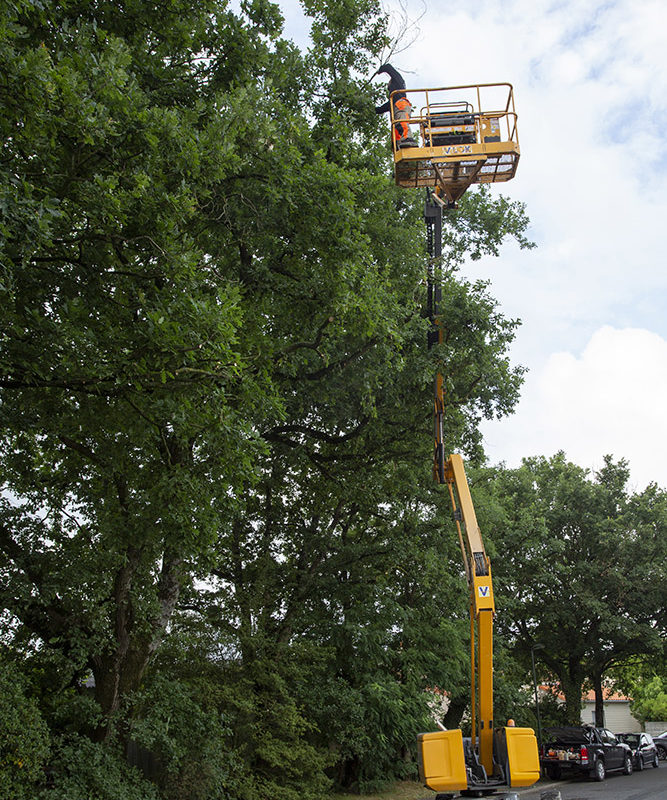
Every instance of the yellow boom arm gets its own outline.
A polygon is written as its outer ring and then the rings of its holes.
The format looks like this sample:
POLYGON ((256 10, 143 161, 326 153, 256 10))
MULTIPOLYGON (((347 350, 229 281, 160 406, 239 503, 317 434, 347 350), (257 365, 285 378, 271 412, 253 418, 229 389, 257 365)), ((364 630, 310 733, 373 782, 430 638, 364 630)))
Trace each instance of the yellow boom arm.
POLYGON ((505 787, 532 786, 539 778, 540 770, 536 736, 531 728, 505 727, 493 729, 493 631, 494 601, 490 563, 485 550, 471 497, 462 457, 454 453, 434 471, 448 487, 470 592, 471 656, 471 703, 472 733, 470 749, 466 752, 460 730, 440 731, 418 735, 420 776, 425 785, 439 793, 469 790, 493 791, 505 787))
POLYGON ((490 563, 485 551, 466 476, 462 456, 453 453, 445 464, 445 477, 451 500, 470 591, 471 653, 472 696, 471 701, 473 748, 478 730, 480 759, 488 775, 493 774, 493 616, 495 612, 490 563))

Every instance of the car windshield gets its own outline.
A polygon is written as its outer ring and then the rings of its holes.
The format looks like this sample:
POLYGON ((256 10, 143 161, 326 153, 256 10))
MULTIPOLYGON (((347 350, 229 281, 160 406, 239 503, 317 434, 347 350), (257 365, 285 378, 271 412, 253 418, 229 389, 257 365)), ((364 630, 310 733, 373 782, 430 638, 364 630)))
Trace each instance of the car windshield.
POLYGON ((583 743, 590 743, 591 739, 591 735, 588 729, 584 727, 571 727, 555 727, 546 729, 544 737, 545 741, 555 743, 566 743, 570 744, 583 743))
POLYGON ((639 743, 639 734, 631 733, 627 734, 618 734, 618 738, 622 741, 632 746, 637 746, 639 743))

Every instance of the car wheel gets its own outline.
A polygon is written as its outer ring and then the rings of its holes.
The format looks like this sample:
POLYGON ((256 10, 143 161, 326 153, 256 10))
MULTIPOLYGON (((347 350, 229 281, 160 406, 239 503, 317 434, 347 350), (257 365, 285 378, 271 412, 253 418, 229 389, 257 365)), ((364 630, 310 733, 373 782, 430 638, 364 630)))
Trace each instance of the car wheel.
POLYGON ((604 763, 602 759, 596 759, 593 770, 593 776, 594 780, 599 782, 604 781, 606 776, 606 772, 604 763))
POLYGON ((640 754, 637 759, 637 764, 636 768, 638 772, 643 770, 645 765, 644 764, 643 758, 640 754))
POLYGON ((663 761, 667 760, 667 750, 663 747, 658 747, 658 756, 661 761, 663 761))
POLYGON ((628 775, 632 774, 633 770, 632 760, 630 756, 626 755, 623 768, 623 774, 628 775))
POLYGON ((546 771, 547 777, 553 780, 559 780, 561 776, 561 772, 558 766, 550 765, 546 767, 546 771))

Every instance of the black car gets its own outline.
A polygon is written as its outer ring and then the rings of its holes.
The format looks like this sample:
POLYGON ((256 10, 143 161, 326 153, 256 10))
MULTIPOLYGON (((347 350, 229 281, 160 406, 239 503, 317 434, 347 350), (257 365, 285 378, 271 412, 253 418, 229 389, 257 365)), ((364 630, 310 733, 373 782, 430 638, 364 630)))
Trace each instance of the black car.
POLYGON ((667 760, 667 731, 663 731, 662 733, 652 736, 654 742, 658 750, 658 756, 661 761, 667 760))
POLYGON ((615 734, 620 741, 627 743, 631 749, 633 760, 633 768, 639 771, 650 765, 656 768, 659 766, 658 748, 649 734, 643 733, 621 733, 615 734))
POLYGON ((580 726, 563 726, 544 729, 543 742, 540 754, 541 765, 548 777, 556 780, 575 773, 587 775, 597 781, 603 781, 607 773, 622 770, 627 776, 633 772, 632 754, 629 746, 620 740, 609 730, 588 725, 580 726))

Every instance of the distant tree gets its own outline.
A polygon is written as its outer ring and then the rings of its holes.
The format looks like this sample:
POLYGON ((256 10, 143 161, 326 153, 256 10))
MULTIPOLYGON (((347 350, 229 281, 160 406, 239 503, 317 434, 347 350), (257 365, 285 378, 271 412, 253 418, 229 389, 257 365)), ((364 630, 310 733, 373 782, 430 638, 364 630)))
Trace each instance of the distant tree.
POLYGON ((654 653, 661 648, 661 630, 664 601, 664 515, 661 494, 654 486, 634 497, 627 495, 628 465, 605 458, 605 467, 593 476, 568 461, 561 452, 554 457, 525 459, 519 469, 490 471, 478 480, 492 495, 485 512, 487 528, 497 553, 494 563, 500 598, 499 626, 526 656, 535 642, 544 646, 535 655, 558 679, 565 695, 569 721, 579 723, 583 683, 589 678, 596 690, 598 723, 602 715, 602 680, 614 666, 638 654, 654 653), (646 583, 649 573, 654 579, 646 583))
POLYGON ((636 681, 633 686, 633 698, 631 704, 632 713, 640 722, 651 721, 667 721, 667 681, 658 675, 647 681, 636 681))
POLYGON ((588 658, 588 670, 596 700, 596 721, 600 726, 603 722, 603 682, 616 665, 627 663, 637 655, 645 657, 658 656, 663 653, 666 634, 664 610, 667 596, 665 585, 667 577, 665 535, 667 528, 667 494, 653 484, 639 494, 629 495, 626 488, 630 475, 626 461, 615 463, 606 456, 604 467, 594 475, 602 495, 598 500, 599 507, 607 516, 603 529, 608 543, 607 562, 614 565, 603 572, 604 585, 600 597, 610 606, 611 620, 599 620, 597 632, 598 646, 591 649, 588 658))
POLYGON ((648 656, 636 657, 614 667, 611 672, 612 680, 617 687, 631 698, 631 708, 633 715, 642 721, 649 720, 662 721, 667 719, 667 709, 663 709, 665 692, 667 685, 667 673, 663 647, 663 652, 652 653, 648 656))

